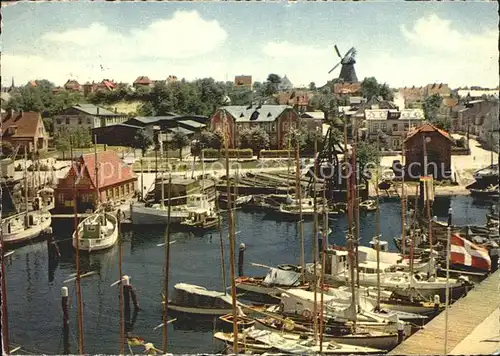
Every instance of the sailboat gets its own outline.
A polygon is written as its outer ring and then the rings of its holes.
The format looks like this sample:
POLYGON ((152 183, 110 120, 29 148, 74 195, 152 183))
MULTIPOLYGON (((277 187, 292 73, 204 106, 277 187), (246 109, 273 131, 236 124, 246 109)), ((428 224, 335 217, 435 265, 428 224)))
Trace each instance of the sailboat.
POLYGON ((2 219, 2 226, 3 242, 6 246, 9 245, 20 244, 36 238, 50 231, 51 222, 51 216, 50 212, 42 207, 35 207, 38 209, 29 211, 28 200, 27 164, 27 157, 26 146, 25 148, 24 156, 25 164, 25 172, 24 176, 25 188, 25 211, 8 217, 9 218, 2 219))

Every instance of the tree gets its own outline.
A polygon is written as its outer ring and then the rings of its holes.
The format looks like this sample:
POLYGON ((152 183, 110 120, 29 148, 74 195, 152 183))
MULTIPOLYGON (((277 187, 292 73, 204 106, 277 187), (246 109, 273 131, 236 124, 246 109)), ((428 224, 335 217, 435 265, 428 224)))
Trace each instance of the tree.
POLYGON ((373 97, 377 97, 381 96, 385 100, 393 101, 394 97, 393 92, 390 88, 386 83, 380 85, 377 81, 375 77, 367 77, 362 81, 360 90, 363 97, 369 100, 373 97))
POLYGON ((1 156, 3 157, 7 157, 11 155, 13 153, 14 149, 13 145, 10 142, 3 140, 1 142, 1 156))
POLYGON ((266 96, 271 96, 277 93, 279 88, 279 84, 281 83, 281 78, 279 75, 275 74, 269 74, 267 78, 267 80, 264 85, 264 91, 263 91, 266 96))
POLYGON ((438 118, 440 119, 436 119, 432 122, 434 126, 445 131, 449 131, 451 129, 451 125, 450 121, 445 118, 438 118))
POLYGON ((147 134, 147 132, 143 129, 137 131, 136 135, 134 136, 133 145, 132 147, 136 149, 140 149, 142 154, 142 156, 144 156, 148 148, 152 145, 153 145, 153 140, 151 136, 147 134))
POLYGON ((321 131, 319 130, 309 130, 305 135, 305 145, 304 150, 307 152, 314 152, 314 148, 315 140, 317 143, 317 148, 318 152, 322 150, 323 146, 323 135, 321 131))
POLYGON ((265 149, 269 147, 270 139, 268 133, 264 129, 259 126, 254 126, 253 128, 247 129, 242 130, 239 134, 241 138, 241 142, 240 147, 243 148, 251 148, 254 152, 257 152, 257 157, 260 158, 260 150, 265 149))
POLYGON ((179 131, 177 131, 173 134, 172 141, 172 147, 179 150, 179 160, 182 161, 182 152, 183 148, 189 144, 190 142, 189 138, 183 133, 179 131))
POLYGON ((54 145, 57 151, 63 152, 62 153, 63 157, 62 158, 64 161, 65 157, 65 153, 69 151, 71 147, 71 141, 70 143, 71 136, 69 132, 63 131, 56 131, 54 135, 54 145))
POLYGON ((361 141, 357 143, 356 152, 356 158, 359 168, 361 172, 365 171, 370 168, 376 168, 380 163, 380 153, 376 146, 365 141, 361 141))
POLYGON ((424 99, 423 107, 425 119, 431 123, 436 121, 438 112, 443 100, 441 96, 438 94, 432 94, 434 95, 428 96, 424 99))
POLYGON ((289 146, 294 149, 299 145, 299 149, 302 149, 306 144, 307 133, 306 133, 304 127, 299 127, 301 128, 294 128, 288 131, 285 135, 285 142, 287 142, 287 147, 289 146))
POLYGON ((309 84, 309 88, 310 90, 315 91, 317 89, 316 86, 315 82, 310 82, 309 84))
POLYGON ((376 97, 380 96, 379 95, 379 85, 377 81, 374 77, 366 77, 362 82, 360 88, 361 93, 363 97, 368 99, 368 100, 375 96, 376 97))

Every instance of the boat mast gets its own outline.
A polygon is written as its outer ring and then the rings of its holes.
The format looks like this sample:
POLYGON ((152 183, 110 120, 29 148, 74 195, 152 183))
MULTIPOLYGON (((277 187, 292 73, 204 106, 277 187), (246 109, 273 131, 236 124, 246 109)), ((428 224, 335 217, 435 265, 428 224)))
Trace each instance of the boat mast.
POLYGON ((314 170, 313 203, 313 217, 314 221, 313 232, 313 263, 314 287, 313 291, 314 295, 313 318, 314 338, 315 344, 318 340, 318 328, 317 305, 317 247, 318 225, 317 200, 317 176, 318 174, 316 157, 317 153, 317 138, 315 138, 314 145, 314 170))
POLYGON ((321 257, 321 267, 320 284, 321 288, 320 301, 320 324, 319 328, 320 350, 320 355, 322 352, 323 339, 324 329, 324 290, 323 292, 324 284, 324 279, 326 260, 326 248, 327 240, 329 235, 328 230, 328 205, 326 199, 326 180, 327 179, 323 178, 323 229, 322 244, 321 248, 322 252, 321 257))
POLYGON ((357 152, 357 135, 354 135, 354 142, 353 148, 352 165, 353 169, 352 171, 353 177, 352 175, 353 185, 352 187, 353 191, 353 202, 354 224, 354 241, 355 251, 356 275, 356 283, 358 290, 360 286, 359 277, 358 254, 358 249, 360 237, 359 226, 359 192, 358 177, 357 152))
MULTIPOLYGON (((171 171, 169 168, 168 195, 167 220, 167 224, 165 234, 165 277, 164 290, 165 300, 163 314, 163 351, 166 355, 167 351, 168 323, 168 314, 169 282, 170 248, 170 229, 171 207, 171 188, 172 182, 171 171)), ((162 185, 162 191, 163 189, 163 183, 162 185)))
MULTIPOLYGON (((160 208, 163 209, 164 207, 164 173, 166 170, 166 168, 164 172, 164 170, 162 170, 161 175, 161 199, 160 208)), ((163 148, 162 151, 160 153, 160 162, 163 163, 163 148)), ((168 151, 167 153, 167 158, 168 156, 168 151)), ((170 201, 168 203, 170 206, 170 201)))
POLYGON ((288 162, 287 160, 287 196, 288 198, 290 187, 290 175, 291 157, 290 151, 291 145, 291 139, 290 135, 288 135, 287 140, 288 162))
POLYGON ((405 256, 406 234, 406 207, 405 184, 405 169, 404 171, 405 163, 405 135, 403 132, 402 149, 401 160, 401 164, 403 168, 402 174, 401 193, 401 231, 402 231, 401 236, 402 240, 401 251, 403 256, 405 256))
POLYGON ((298 134, 297 132, 295 152, 296 160, 296 199, 299 206, 299 221, 300 227, 299 225, 301 247, 300 254, 301 271, 302 283, 305 284, 305 250, 303 222, 302 207, 302 192, 300 178, 300 164, 299 141, 298 134))
POLYGON ((120 220, 121 222, 121 216, 118 216, 118 257, 120 281, 119 286, 120 290, 119 292, 120 324, 120 355, 124 355, 124 344, 125 338, 124 323, 123 300, 123 266, 122 259, 123 261, 122 252, 122 238, 121 225, 120 220))
MULTIPOLYGON (((375 186, 376 196, 376 225, 375 240, 376 244, 377 274, 377 303, 376 305, 377 311, 380 311, 380 301, 381 297, 380 284, 380 240, 381 236, 380 231, 380 212, 379 189, 379 171, 377 171, 376 176, 375 186)), ((379 147, 379 142, 377 139, 377 152, 380 152, 379 147)))
POLYGON ((94 153, 95 161, 94 159, 95 178, 96 198, 96 205, 95 209, 97 210, 99 208, 101 200, 100 198, 99 187, 99 179, 98 170, 99 172, 97 145, 97 135, 94 135, 94 153))
POLYGON ((1 226, 2 232, 0 235, 0 241, 1 275, 1 302, 2 324, 2 330, 3 328, 2 336, 2 340, 3 348, 2 353, 8 355, 9 355, 9 338, 8 325, 7 302, 6 278, 5 271, 4 255, 5 255, 3 236, 3 226, 1 226))
MULTIPOLYGON (((77 198, 77 170, 78 168, 76 163, 74 160, 73 166, 74 172, 73 187, 73 191, 74 219, 75 248, 76 276, 77 303, 78 307, 77 311, 78 319, 78 348, 79 354, 84 354, 83 327, 83 312, 82 307, 81 284, 79 252, 79 245, 78 215, 77 198)), ((71 153, 72 151, 72 140, 70 140, 71 153)), ((72 155, 72 160, 74 159, 72 155)))
POLYGON ((229 245, 230 249, 230 267, 231 287, 231 291, 233 314, 233 349, 235 353, 237 353, 238 347, 238 321, 235 280, 235 260, 234 256, 235 250, 235 239, 234 232, 235 234, 233 219, 233 211, 231 208, 231 201, 229 173, 229 142, 230 136, 227 117, 225 111, 223 111, 224 119, 225 136, 224 138, 226 167, 227 189, 228 218, 229 245))
POLYGON ((28 199, 28 188, 27 169, 27 149, 25 145, 24 148, 24 157, 25 163, 24 168, 25 192, 25 226, 27 229, 28 225, 28 212, 29 208, 28 199))
POLYGON ((347 126, 344 121, 344 142, 345 148, 344 157, 345 163, 347 166, 346 186, 347 202, 347 209, 348 231, 347 240, 349 259, 350 274, 351 294, 351 307, 354 308, 353 322, 353 326, 354 330, 356 329, 357 307, 356 297, 355 280, 355 275, 354 266, 355 264, 353 246, 352 215, 351 186, 350 182, 351 178, 351 167, 349 167, 349 161, 347 145, 347 126))
POLYGON ((424 173, 425 179, 424 177, 425 196, 426 206, 428 225, 428 234, 430 253, 432 254, 433 250, 432 229, 432 225, 430 205, 429 186, 429 181, 427 175, 427 167, 428 161, 426 145, 426 140, 427 138, 424 134, 423 139, 424 161, 424 173))

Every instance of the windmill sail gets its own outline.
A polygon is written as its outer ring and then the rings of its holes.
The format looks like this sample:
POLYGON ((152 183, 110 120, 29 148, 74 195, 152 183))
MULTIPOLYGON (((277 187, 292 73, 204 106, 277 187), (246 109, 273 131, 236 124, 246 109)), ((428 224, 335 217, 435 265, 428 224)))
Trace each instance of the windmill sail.
POLYGON ((337 54, 340 58, 340 62, 335 65, 328 73, 330 73, 336 69, 339 65, 343 65, 342 66, 338 79, 342 82, 347 83, 357 83, 358 79, 354 68, 356 52, 356 48, 352 47, 348 50, 344 56, 341 56, 337 45, 333 45, 337 54))

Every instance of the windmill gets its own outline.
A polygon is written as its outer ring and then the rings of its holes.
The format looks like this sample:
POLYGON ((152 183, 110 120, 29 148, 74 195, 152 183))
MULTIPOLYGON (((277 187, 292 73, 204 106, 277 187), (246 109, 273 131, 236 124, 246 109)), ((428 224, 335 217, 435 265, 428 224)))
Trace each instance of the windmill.
POLYGON ((355 62, 356 49, 353 47, 348 50, 346 54, 342 57, 338 48, 337 45, 334 45, 336 52, 340 59, 340 61, 328 72, 329 74, 333 71, 340 65, 342 65, 340 73, 338 79, 346 83, 357 83, 358 81, 354 67, 355 62))

